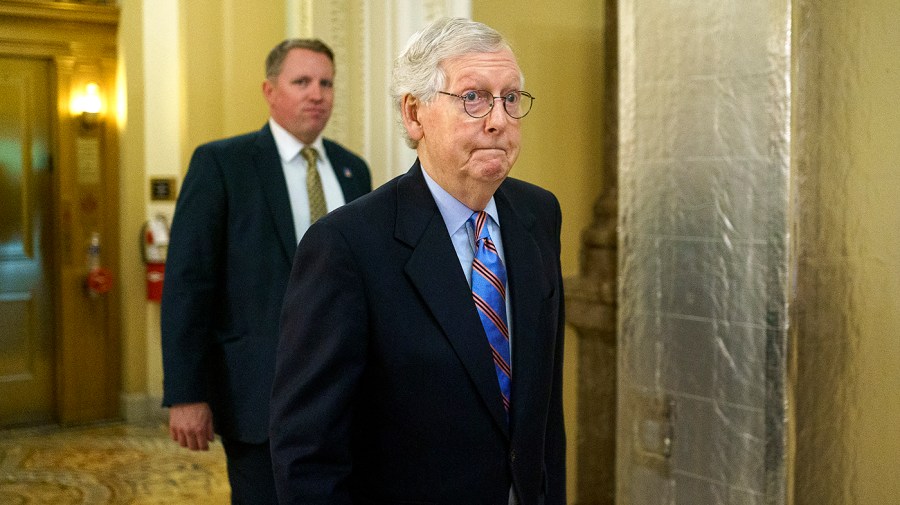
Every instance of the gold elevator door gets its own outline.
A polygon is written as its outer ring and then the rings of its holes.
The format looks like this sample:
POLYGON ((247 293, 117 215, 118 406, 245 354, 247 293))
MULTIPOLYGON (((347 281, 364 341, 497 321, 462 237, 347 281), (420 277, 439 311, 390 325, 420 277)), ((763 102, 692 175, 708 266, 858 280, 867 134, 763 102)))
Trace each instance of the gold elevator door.
POLYGON ((50 241, 53 236, 51 213, 52 191, 50 131, 50 63, 44 60, 0 57, 0 428, 18 425, 54 422, 54 310, 52 254, 54 249, 50 241))

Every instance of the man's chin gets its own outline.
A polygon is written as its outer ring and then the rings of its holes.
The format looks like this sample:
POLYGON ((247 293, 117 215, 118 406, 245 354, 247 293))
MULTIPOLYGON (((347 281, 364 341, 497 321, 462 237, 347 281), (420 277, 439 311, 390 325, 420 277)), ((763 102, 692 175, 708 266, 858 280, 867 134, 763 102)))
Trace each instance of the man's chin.
POLYGON ((483 151, 472 159, 477 172, 489 180, 495 180, 498 178, 502 179, 508 174, 512 166, 511 160, 507 157, 505 152, 499 151, 483 151))
POLYGON ((477 172, 481 180, 485 182, 498 182, 504 180, 510 171, 510 167, 506 160, 501 161, 503 162, 494 162, 480 163, 477 168, 477 172))

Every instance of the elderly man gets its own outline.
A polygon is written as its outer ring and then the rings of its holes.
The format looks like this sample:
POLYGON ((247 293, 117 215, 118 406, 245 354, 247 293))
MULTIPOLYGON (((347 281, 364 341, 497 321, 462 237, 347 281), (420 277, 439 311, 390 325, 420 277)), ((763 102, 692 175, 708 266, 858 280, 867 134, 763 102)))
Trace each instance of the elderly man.
POLYGON ((511 48, 497 32, 483 24, 462 19, 442 19, 415 34, 394 66, 393 91, 410 144, 419 156, 409 172, 314 224, 300 243, 285 298, 272 401, 270 436, 278 495, 282 504, 394 504, 399 503, 565 505, 565 440, 562 409, 563 297, 559 259, 561 214, 557 199, 545 190, 507 177, 519 153, 521 120, 531 108, 532 96, 522 89, 523 77, 511 48))

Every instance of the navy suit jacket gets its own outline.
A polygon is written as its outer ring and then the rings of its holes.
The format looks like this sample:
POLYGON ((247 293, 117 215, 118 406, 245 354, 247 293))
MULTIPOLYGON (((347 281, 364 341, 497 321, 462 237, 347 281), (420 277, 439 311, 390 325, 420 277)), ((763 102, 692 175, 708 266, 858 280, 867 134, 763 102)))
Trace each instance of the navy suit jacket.
POLYGON ((406 174, 320 220, 305 235, 298 248, 285 298, 272 404, 270 439, 279 500, 284 504, 389 504, 506 505, 512 485, 521 505, 565 505, 565 440, 562 409, 563 295, 559 260, 561 215, 557 200, 549 191, 509 178, 495 192, 511 296, 512 362, 511 410, 507 423, 489 345, 445 224, 417 163, 406 174))
MULTIPOLYGON (((167 259, 161 310, 161 321, 164 376, 164 405, 205 401, 211 404, 217 433, 244 442, 264 443, 268 435, 269 401, 277 348, 279 314, 297 242, 289 198, 280 158, 268 123, 259 131, 202 145, 195 150, 181 188, 173 220, 167 259)), ((346 201, 351 201, 371 190, 370 174, 364 160, 335 143, 325 139, 325 149, 339 181, 346 201)))

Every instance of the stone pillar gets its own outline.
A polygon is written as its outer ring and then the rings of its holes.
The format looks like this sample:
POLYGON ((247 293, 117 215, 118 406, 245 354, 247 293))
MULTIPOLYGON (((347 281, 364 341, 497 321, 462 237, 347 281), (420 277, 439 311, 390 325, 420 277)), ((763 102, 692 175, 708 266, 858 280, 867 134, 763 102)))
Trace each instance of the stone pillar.
POLYGON ((616 287, 617 241, 616 231, 617 189, 613 187, 601 196, 595 207, 596 223, 582 233, 582 275, 565 281, 567 322, 576 330, 579 340, 579 368, 578 391, 577 488, 574 495, 576 505, 612 505, 614 501, 615 478, 616 362, 616 287))
POLYGON ((577 331, 579 341, 578 390, 577 488, 571 493, 575 505, 611 505, 615 503, 617 335, 616 329, 618 193, 617 189, 618 169, 618 16, 616 0, 605 0, 604 47, 599 64, 604 67, 603 111, 600 116, 604 132, 599 176, 604 179, 604 190, 595 203, 593 223, 582 233, 581 271, 579 276, 565 279, 567 323, 577 331))

